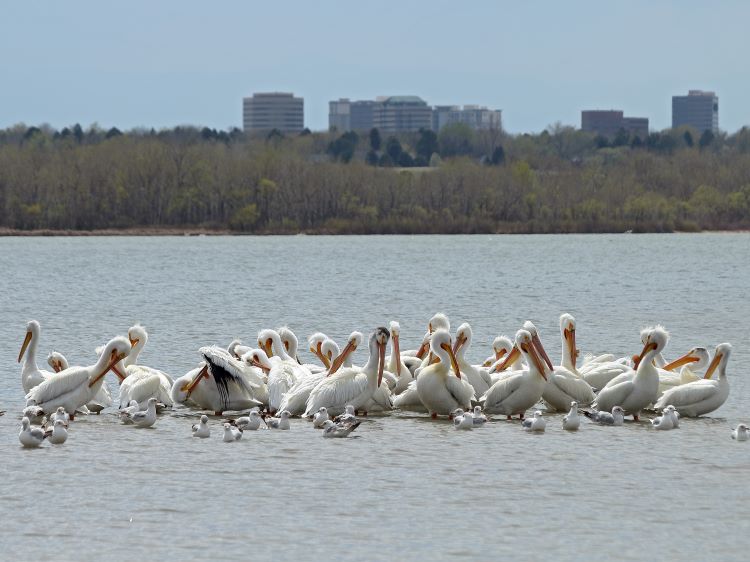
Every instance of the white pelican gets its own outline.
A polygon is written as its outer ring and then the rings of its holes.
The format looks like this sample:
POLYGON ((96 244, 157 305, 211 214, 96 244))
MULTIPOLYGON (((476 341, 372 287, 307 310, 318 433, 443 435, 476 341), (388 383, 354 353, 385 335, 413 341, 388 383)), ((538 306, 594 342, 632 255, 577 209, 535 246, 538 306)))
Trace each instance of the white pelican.
POLYGON ((40 370, 36 362, 36 356, 41 329, 39 322, 35 320, 31 320, 27 324, 25 337, 18 358, 18 364, 23 360, 21 379, 22 385, 25 393, 27 393, 32 389, 54 375, 54 373, 44 370, 40 370))
POLYGON ((532 418, 527 419, 523 420, 522 424, 522 428, 527 431, 536 432, 544 432, 546 428, 546 422, 543 417, 541 411, 536 410, 532 418))
MULTIPOLYGON (((562 353, 561 366, 553 367, 543 394, 542 399, 546 406, 548 411, 566 412, 573 400, 584 407, 590 404, 595 400, 595 395, 590 385, 577 374, 576 361, 578 353, 576 346, 575 332, 576 328, 575 320, 570 314, 563 314, 560 318, 560 327, 562 343, 562 353)), ((537 336, 535 343, 541 344, 537 336)))
POLYGON ((579 429, 580 423, 580 418, 578 414, 578 405, 576 401, 571 402, 569 413, 563 417, 562 422, 562 428, 565 430, 574 431, 579 429))
MULTIPOLYGON (((304 364, 312 372, 327 371, 330 367, 330 360, 324 356, 323 347, 324 342, 329 341, 333 341, 321 332, 316 332, 308 337, 308 350, 317 358, 321 361, 322 366, 313 364, 304 364)), ((338 355, 338 350, 335 354, 338 355)))
POLYGON ((731 345, 727 343, 721 343, 716 348, 714 357, 706 372, 704 379, 679 386, 665 392, 655 404, 655 409, 662 410, 668 405, 672 405, 681 416, 696 417, 710 413, 722 406, 728 397, 729 393, 729 385, 726 374, 726 366, 731 354, 731 345), (718 367, 719 374, 718 380, 712 380, 711 377, 718 367))
POLYGON ((594 405, 597 409, 609 411, 615 406, 621 406, 626 414, 632 414, 635 421, 638 421, 641 410, 656 401, 658 395, 659 379, 658 371, 652 362, 655 356, 663 350, 669 339, 668 333, 661 327, 657 326, 649 331, 645 338, 646 342, 641 353, 638 358, 639 362, 638 369, 632 373, 625 373, 614 378, 600 391, 594 405))
POLYGON ((675 428, 672 414, 674 407, 669 404, 664 410, 661 416, 655 418, 651 420, 652 428, 659 430, 670 430, 675 428))
POLYGON ((117 363, 129 353, 131 346, 127 339, 120 337, 115 337, 106 345, 104 350, 95 364, 88 367, 71 367, 59 373, 32 389, 26 396, 27 400, 32 400, 48 414, 52 412, 61 406, 69 413, 72 419, 76 410, 92 400, 99 390, 107 373, 117 363))
POLYGON ((514 371, 521 371, 525 368, 521 360, 522 356, 511 339, 504 335, 494 338, 493 347, 496 351, 496 357, 499 357, 489 367, 488 372, 493 384, 506 377, 515 374, 514 371))
POLYGON ((298 379, 296 383, 285 393, 278 407, 279 410, 288 410, 291 415, 302 415, 305 411, 307 402, 312 392, 320 382, 328 376, 333 374, 341 367, 351 367, 351 356, 361 344, 363 336, 359 331, 351 332, 343 352, 338 353, 338 346, 330 338, 321 343, 320 350, 322 355, 331 365, 329 372, 324 371, 311 373, 298 379), (332 359, 334 352, 336 357, 332 359))
POLYGON ((431 352, 439 361, 422 369, 416 379, 416 390, 419 398, 434 419, 441 414, 451 416, 457 408, 470 409, 471 401, 475 398, 474 387, 462 378, 460 368, 452 348, 452 339, 449 332, 441 328, 433 332, 430 343, 431 352), (452 367, 454 375, 449 374, 452 367))
POLYGON ((356 410, 363 409, 372 397, 376 389, 380 386, 384 369, 385 355, 385 348, 390 335, 386 327, 378 327, 371 335, 369 341, 370 356, 365 366, 360 368, 356 367, 337 369, 342 364, 349 352, 345 349, 335 361, 331 368, 332 374, 320 381, 310 394, 306 404, 305 417, 310 417, 322 406, 326 407, 330 415, 336 415, 343 412, 346 405, 351 404, 356 410))
POLYGON ((472 413, 468 412, 464 412, 460 407, 453 412, 453 420, 454 428, 458 430, 469 430, 474 428, 474 422, 472 413))
POLYGON ((326 438, 345 438, 360 425, 361 422, 337 424, 329 419, 325 421, 322 427, 323 430, 322 435, 326 438))
POLYGON ((298 357, 298 346, 299 344, 298 339, 291 329, 286 326, 276 329, 281 341, 288 355, 298 363, 302 364, 298 357))
POLYGON ((44 433, 45 438, 49 440, 50 443, 55 444, 61 444, 65 443, 68 437, 68 433, 64 422, 58 419, 58 420, 53 422, 52 428, 47 429, 44 433))
POLYGON ((258 334, 258 344, 267 354, 272 367, 268 375, 268 401, 269 409, 272 414, 276 413, 279 409, 284 396, 298 381, 311 375, 310 370, 298 363, 296 359, 288 354, 279 334, 275 330, 265 329, 258 334))
POLYGON ((132 346, 132 351, 124 361, 113 370, 121 379, 120 388, 120 406, 127 404, 132 400, 136 400, 140 405, 145 405, 150 397, 156 397, 157 401, 167 407, 171 407, 173 403, 171 392, 174 382, 171 376, 160 370, 145 366, 137 363, 140 354, 148 341, 148 333, 142 325, 135 325, 128 329, 128 337, 132 346))
POLYGON ((397 376, 397 382, 393 392, 397 395, 406 390, 409 384, 415 380, 411 372, 402 359, 400 349, 400 324, 394 320, 389 323, 389 328, 391 335, 392 352, 387 361, 385 369, 397 376))
POLYGON ((124 414, 129 419, 130 423, 138 427, 145 428, 152 427, 156 421, 156 408, 157 398, 152 397, 147 400, 147 409, 144 411, 138 411, 131 414, 124 414))
POLYGON ((199 438, 210 438, 210 428, 208 425, 208 418, 206 415, 202 415, 200 419, 199 423, 192 425, 192 436, 199 438))
MULTIPOLYGON (((98 414, 104 409, 113 405, 113 400, 110 391, 106 384, 102 384, 100 389, 91 401, 86 404, 87 411, 98 414)), ((47 362, 53 369, 55 374, 69 368, 69 364, 65 356, 61 353, 52 350, 47 357, 47 362)))
POLYGON ((241 440, 242 436, 242 431, 228 423, 224 423, 224 429, 223 442, 233 442, 241 440))
POLYGON ((701 379, 696 373, 707 367, 709 363, 709 354, 705 347, 695 347, 686 354, 671 363, 665 365, 659 371, 660 380, 659 389, 659 396, 671 388, 699 380, 701 379), (683 368, 678 372, 672 372, 679 367, 683 368))
POLYGON ((265 426, 266 424, 265 420, 261 416, 257 408, 250 411, 248 416, 243 416, 229 422, 243 431, 247 430, 251 431, 255 431, 260 429, 262 422, 265 426))
POLYGON ((583 414, 594 422, 602 425, 623 426, 625 411, 619 406, 612 407, 612 413, 601 410, 592 412, 586 411, 582 411, 583 414))
POLYGON ((469 323, 462 323, 456 331, 455 341, 453 350, 462 375, 466 380, 474 388, 475 396, 482 396, 490 387, 493 383, 492 379, 489 374, 488 370, 478 368, 470 363, 465 356, 471 344, 473 332, 469 323))
POLYGON ((746 441, 750 439, 750 428, 745 424, 740 423, 733 431, 731 435, 732 439, 739 441, 746 441))
POLYGON ((325 407, 321 407, 314 415, 313 420, 313 426, 316 428, 321 428, 325 422, 330 419, 327 409, 325 407))
POLYGON ((483 367, 489 368, 499 361, 501 361, 506 354, 509 353, 513 346, 512 341, 507 336, 501 335, 494 338, 492 345, 493 351, 493 355, 486 358, 482 364, 483 367))
MULTIPOLYGON (((540 400, 545 388, 547 380, 546 371, 547 367, 535 348, 532 336, 527 330, 521 329, 516 334, 514 351, 507 356, 504 362, 508 364, 517 360, 519 353, 523 355, 528 365, 527 369, 509 374, 495 383, 480 399, 483 404, 484 411, 489 413, 506 415, 509 419, 516 414, 522 419, 526 410, 532 407, 540 400)), ((500 370, 504 370, 504 365, 500 365, 500 370)))
POLYGON ((246 378, 244 371, 245 365, 236 360, 224 349, 214 346, 210 346, 199 349, 205 360, 204 365, 177 379, 172 387, 171 394, 174 401, 180 403, 185 403, 189 401, 201 408, 214 411, 217 416, 228 410, 245 410, 262 404, 252 396, 257 389, 257 386, 246 378))
POLYGON ((22 420, 22 428, 19 434, 19 441, 24 447, 31 448, 39 447, 45 438, 44 430, 38 427, 31 427, 30 421, 28 417, 24 417, 22 420))
POLYGON ((279 417, 270 418, 266 422, 269 429, 282 430, 289 430, 291 426, 289 421, 290 413, 286 410, 282 410, 279 417))

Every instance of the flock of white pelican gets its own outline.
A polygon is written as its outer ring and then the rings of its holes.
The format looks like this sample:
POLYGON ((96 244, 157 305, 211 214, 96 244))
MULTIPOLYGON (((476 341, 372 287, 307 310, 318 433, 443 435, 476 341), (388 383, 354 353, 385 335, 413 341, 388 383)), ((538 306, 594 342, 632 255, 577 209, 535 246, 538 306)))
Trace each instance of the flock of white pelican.
MULTIPOLYGON (((650 421, 655 429, 677 429, 680 417, 696 417, 710 413, 721 407, 730 395, 726 369, 731 352, 730 343, 718 344, 711 359, 706 348, 696 347, 669 363, 662 356, 670 336, 661 325, 641 330, 638 355, 617 358, 610 354, 581 356, 576 340, 576 320, 569 314, 562 314, 559 320, 562 355, 558 365, 552 362, 532 321, 525 322, 512 339, 502 335, 494 339, 490 356, 476 364, 467 359, 472 340, 472 326, 463 322, 452 337, 448 317, 440 312, 430 319, 419 349, 401 350, 399 322, 375 329, 367 339, 369 357, 364 365, 354 365, 352 355, 366 340, 361 332, 352 332, 343 348, 320 331, 308 337, 308 349, 316 361, 304 364, 299 358, 299 340, 289 328, 260 330, 254 347, 235 339, 225 348, 214 345, 199 348, 200 361, 193 370, 178 378, 138 362, 149 337, 144 327, 136 325, 96 350, 97 360, 88 366, 71 366, 61 352, 51 352, 46 360, 53 371, 41 370, 36 362, 41 328, 36 320, 29 321, 18 358, 26 401, 19 440, 25 447, 38 447, 45 439, 57 444, 67 440, 69 423, 76 415, 96 413, 114 407, 123 424, 146 428, 154 425, 160 412, 178 405, 220 416, 227 412, 246 412, 244 416, 223 422, 223 441, 238 441, 246 430, 270 429, 289 430, 291 416, 309 418, 325 437, 346 437, 360 425, 357 416, 399 410, 451 417, 457 430, 482 427, 490 416, 519 417, 525 430, 542 433, 547 425, 540 407, 551 413, 563 412, 562 429, 574 431, 580 427, 580 414, 601 425, 622 425, 626 415, 638 421, 642 411, 650 410, 662 414, 650 421), (103 380, 111 372, 120 385, 117 405, 103 380), (533 407, 533 417, 523 418, 533 407)), ((210 437, 209 417, 204 414, 192 428, 193 437, 210 437)), ((738 440, 748 439, 748 427, 742 424, 731 435, 738 440)))

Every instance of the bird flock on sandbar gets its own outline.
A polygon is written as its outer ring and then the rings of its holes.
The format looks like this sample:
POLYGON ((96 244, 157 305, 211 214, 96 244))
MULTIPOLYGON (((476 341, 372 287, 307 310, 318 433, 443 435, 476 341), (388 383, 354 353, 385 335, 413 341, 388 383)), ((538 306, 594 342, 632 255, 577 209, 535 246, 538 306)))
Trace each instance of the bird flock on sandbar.
MULTIPOLYGON (((52 372, 38 368, 37 357, 41 331, 39 321, 29 321, 18 358, 25 397, 19 440, 24 447, 65 443, 75 416, 97 414, 110 407, 126 427, 152 428, 165 410, 182 407, 219 416, 231 411, 240 416, 221 420, 222 441, 238 442, 246 431, 291 429, 290 417, 305 417, 325 438, 345 438, 360 426, 363 416, 401 411, 448 417, 459 431, 484 427, 495 416, 509 420, 517 416, 524 431, 544 433, 547 423, 544 413, 563 413, 562 430, 578 431, 583 421, 604 426, 621 426, 629 415, 637 422, 644 411, 655 412, 650 426, 657 430, 678 429, 681 417, 697 417, 711 413, 723 405, 730 393, 726 370, 732 347, 727 343, 717 344, 712 358, 705 347, 696 347, 669 363, 662 355, 670 336, 661 325, 642 329, 636 355, 617 358, 611 354, 581 356, 576 340, 576 320, 567 312, 559 317, 562 356, 559 365, 552 362, 533 323, 527 320, 512 339, 501 335, 494 339, 490 355, 481 363, 472 363, 467 356, 472 342, 472 326, 463 322, 452 336, 448 316, 439 312, 430 319, 418 349, 402 350, 398 321, 372 331, 366 341, 370 354, 364 365, 353 365, 352 355, 366 340, 361 331, 352 332, 343 347, 319 331, 308 337, 308 350, 315 359, 311 364, 299 360, 299 340, 288 327, 261 330, 253 347, 235 338, 226 348, 215 345, 199 347, 196 367, 178 379, 138 361, 149 335, 143 326, 135 325, 96 350, 97 359, 90 366, 70 366, 65 356, 54 350, 46 358, 52 372), (120 385, 117 405, 103 379, 110 372, 120 385)), ((202 413, 190 430, 195 438, 209 438, 212 433, 209 415, 202 413)), ((739 442, 750 438, 748 426, 740 423, 730 436, 739 442)))

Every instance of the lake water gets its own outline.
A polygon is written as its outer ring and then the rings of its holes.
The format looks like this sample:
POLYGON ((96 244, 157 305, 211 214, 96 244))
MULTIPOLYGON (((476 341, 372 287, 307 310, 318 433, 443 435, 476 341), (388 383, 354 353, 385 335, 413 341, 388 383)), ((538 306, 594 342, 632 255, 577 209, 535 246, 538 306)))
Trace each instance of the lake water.
MULTIPOLYGON (((0 238, 0 410, 0 448, 4 479, 0 492, 0 539, 6 560, 132 559, 219 560, 430 559, 644 559, 747 560, 750 539, 750 444, 730 440, 730 427, 749 420, 750 234, 682 234, 678 235, 526 236, 0 238), (661 321, 673 334, 665 355, 672 359, 698 344, 711 348, 726 340, 734 346, 728 370, 732 390, 725 406, 707 418, 684 421, 678 431, 654 432, 646 422, 607 429, 585 423, 577 434, 562 432, 559 416, 549 416, 546 434, 528 435, 514 422, 499 420, 473 432, 455 432, 448 422, 401 414, 367 419, 350 440, 325 440, 306 421, 294 420, 290 432, 247 432, 240 443, 224 444, 215 418, 211 440, 191 439, 189 430, 197 415, 183 408, 161 417, 153 430, 132 430, 108 413, 76 419, 67 444, 23 451, 17 439, 23 396, 16 359, 29 318, 42 322, 41 359, 53 348, 64 352, 73 364, 91 364, 94 348, 140 321, 151 334, 141 362, 179 376, 196 366, 200 345, 227 344, 235 336, 252 343, 259 329, 289 324, 301 339, 318 329, 342 341, 354 328, 366 332, 395 318, 402 324, 402 349, 416 347, 432 313, 446 311, 454 328, 468 320, 476 333, 469 356, 477 361, 489 355, 491 340, 501 332, 512 336, 525 319, 534 320, 554 361, 560 358, 558 315, 567 310, 578 320, 577 341, 583 352, 637 353, 640 327, 661 321)), ((364 346, 355 360, 364 361, 364 346)))

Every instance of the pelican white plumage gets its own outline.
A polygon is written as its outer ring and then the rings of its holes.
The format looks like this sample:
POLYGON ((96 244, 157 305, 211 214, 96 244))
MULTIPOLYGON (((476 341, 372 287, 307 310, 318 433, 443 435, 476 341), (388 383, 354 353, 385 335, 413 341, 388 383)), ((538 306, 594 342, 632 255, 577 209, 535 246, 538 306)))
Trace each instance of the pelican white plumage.
POLYGON ((341 353, 337 353, 338 347, 332 339, 326 339, 320 346, 321 353, 331 366, 329 371, 312 372, 305 376, 300 377, 294 385, 284 395, 279 405, 279 410, 288 410, 291 415, 301 415, 305 412, 307 403, 311 393, 322 380, 336 372, 341 367, 348 368, 352 366, 351 356, 361 344, 363 336, 360 332, 356 331, 350 334, 345 348, 341 353), (341 360, 337 362, 336 359, 341 356, 341 360), (331 358, 335 352, 335 359, 331 358), (332 367, 335 361, 336 367, 332 367))
POLYGON ((33 400, 35 404, 43 409, 45 413, 50 414, 61 405, 69 413, 72 419, 76 410, 82 407, 98 393, 107 372, 128 354, 131 348, 129 341, 122 337, 116 337, 109 341, 96 363, 88 367, 71 367, 46 380, 31 390, 26 396, 26 400, 33 400))
POLYGON ((371 335, 369 339, 369 347, 370 355, 368 361, 364 367, 354 367, 339 369, 338 364, 342 364, 347 355, 344 350, 331 367, 332 374, 320 381, 310 394, 306 404, 305 417, 311 416, 322 406, 326 407, 330 415, 336 415, 343 412, 346 405, 351 404, 356 410, 363 409, 367 404, 382 381, 385 359, 385 347, 390 336, 388 329, 384 327, 378 327, 371 335))
POLYGON ((32 427, 28 417, 23 417, 21 430, 19 434, 19 440, 22 445, 27 448, 35 448, 40 446, 45 437, 44 430, 38 427, 32 427))
POLYGON ((657 369, 653 364, 654 357, 663 350, 670 337, 664 328, 658 326, 649 331, 645 338, 646 342, 639 357, 638 369, 634 372, 620 375, 611 380, 599 393, 594 404, 594 408, 609 411, 615 406, 621 406, 626 414, 632 414, 635 421, 639 419, 640 411, 647 406, 656 402, 659 384, 659 377, 657 369))
POLYGON ((716 348, 714 357, 706 372, 704 379, 675 387, 665 392, 656 402, 655 406, 656 410, 662 410, 668 405, 672 405, 681 416, 696 417, 710 413, 722 406, 728 397, 729 393, 729 385, 726 374, 726 366, 732 351, 730 343, 721 343, 716 348), (718 368, 719 374, 718 380, 710 378, 718 368))
POLYGON ((192 436, 198 438, 210 438, 210 428, 208 425, 208 416, 202 415, 200 419, 199 423, 192 425, 192 436))
MULTIPOLYGON (((93 413, 98 414, 106 408, 112 406, 113 400, 109 389, 106 384, 103 384, 92 400, 86 404, 87 413, 93 413)), ((66 357, 62 353, 55 351, 48 353, 47 362, 55 373, 63 371, 69 367, 69 363, 66 357)))
POLYGON ((130 400, 135 400, 144 407, 151 396, 157 398, 157 402, 171 408, 173 401, 170 393, 175 381, 171 376, 160 370, 140 364, 137 361, 148 340, 148 333, 143 326, 137 324, 129 328, 128 335, 132 348, 131 352, 125 360, 113 370, 120 378, 120 406, 129 404, 130 400))
POLYGON ((474 388, 463 378, 452 347, 452 339, 450 333, 441 328, 433 332, 430 343, 431 353, 440 360, 422 369, 416 379, 416 388, 419 398, 434 419, 439 415, 450 415, 458 408, 469 409, 475 397, 474 388), (454 374, 450 373, 452 367, 454 374))
POLYGON ((405 391, 409 384, 415 379, 408 367, 402 359, 400 348, 400 324, 394 320, 389 323, 389 328, 391 335, 391 339, 392 351, 387 360, 386 369, 392 373, 398 378, 393 393, 397 395, 405 391))
POLYGON ((235 359, 225 350, 216 346, 210 346, 199 349, 204 359, 204 364, 176 380, 171 391, 174 402, 185 403, 189 401, 201 408, 211 410, 220 416, 224 411, 233 410, 246 410, 256 406, 260 406, 261 402, 253 398, 253 392, 257 390, 257 386, 245 377, 245 365, 235 359))
POLYGON ((298 339, 292 330, 287 326, 283 326, 277 329, 277 332, 284 348, 288 355, 299 364, 301 364, 298 355, 298 349, 299 343, 298 339))
POLYGON ((462 323, 456 331, 455 341, 453 350, 462 375, 466 380, 474 388, 475 396, 482 396, 490 387, 493 383, 492 379, 489 374, 488 370, 479 368, 471 364, 466 358, 466 354, 470 347, 473 335, 471 327, 469 323, 462 323))
POLYGON ((536 432, 544 432, 546 428, 546 422, 543 417, 541 411, 536 410, 531 418, 523 420, 522 424, 522 428, 527 431, 536 432))
POLYGON ((750 428, 745 424, 741 423, 733 430, 731 435, 732 439, 739 441, 746 441, 750 439, 750 428))
POLYGON ((39 322, 35 320, 32 320, 27 323, 25 337, 18 358, 18 364, 23 360, 21 375, 21 381, 25 393, 27 393, 35 387, 54 375, 54 373, 44 370, 39 369, 36 361, 36 357, 41 330, 39 322))
POLYGON ((65 423, 61 420, 54 421, 52 427, 45 430, 44 435, 49 442, 53 444, 64 444, 68 438, 68 434, 65 423))
MULTIPOLYGON (((323 371, 327 371, 330 367, 330 360, 324 356, 323 345, 325 341, 334 341, 321 332, 316 332, 308 337, 308 349, 317 359, 321 361, 322 365, 312 364, 304 364, 312 373, 323 371)), ((338 350, 335 354, 338 355, 338 350)))
POLYGON ((595 422, 601 425, 622 426, 624 422, 625 411, 619 405, 612 408, 611 413, 601 410, 592 412, 586 411, 582 411, 583 415, 595 422))
MULTIPOLYGON (((550 366, 551 369, 542 399, 549 412, 566 412, 573 400, 584 407, 590 404, 596 399, 593 389, 585 380, 580 377, 576 368, 576 362, 578 354, 575 337, 576 329, 575 319, 572 315, 565 313, 560 316, 560 328, 562 343, 562 354, 561 365, 556 367, 550 366)), ((535 343, 542 346, 537 336, 535 343)))
POLYGON ((568 413, 563 417, 562 422, 562 426, 564 430, 574 431, 579 429, 580 425, 580 418, 578 414, 578 403, 574 401, 570 405, 570 409, 568 413))
POLYGON ((493 351, 493 355, 486 358, 482 364, 483 367, 489 368, 499 361, 501 361, 506 354, 513 348, 513 343, 507 336, 501 335, 494 338, 492 345, 493 351))
POLYGON ((285 394, 291 390, 298 381, 311 375, 310 370, 299 364, 296 359, 288 354, 278 332, 271 329, 264 329, 258 335, 258 344, 266 353, 272 366, 268 375, 268 404, 271 414, 278 412, 285 394))
MULTIPOLYGON (((509 364, 517 360, 518 354, 522 354, 528 365, 527 369, 512 373, 494 383, 480 400, 483 404, 484 411, 488 413, 506 415, 509 420, 512 415, 518 415, 523 418, 525 411, 535 405, 541 398, 545 388, 547 380, 546 371, 547 367, 535 348, 532 336, 527 330, 521 329, 516 334, 514 350, 506 356, 504 363, 509 364)), ((501 364, 500 371, 505 368, 501 364)))

